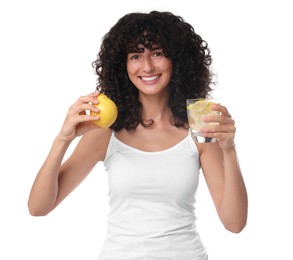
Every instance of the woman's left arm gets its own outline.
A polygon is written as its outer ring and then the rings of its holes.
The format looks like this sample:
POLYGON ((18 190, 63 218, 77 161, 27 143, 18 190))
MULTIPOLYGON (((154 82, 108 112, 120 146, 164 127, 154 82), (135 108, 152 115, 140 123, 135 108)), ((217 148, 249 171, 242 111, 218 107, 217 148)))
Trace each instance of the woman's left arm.
POLYGON ((213 200, 215 204, 219 217, 226 229, 232 232, 237 233, 241 232, 246 225, 248 209, 248 202, 247 193, 237 156, 234 140, 236 130, 234 121, 225 106, 220 105, 215 105, 213 109, 221 112, 221 115, 212 116, 208 116, 204 119, 207 123, 211 121, 220 123, 218 125, 205 127, 200 130, 202 131, 206 137, 217 138, 217 143, 198 144, 202 169, 206 181, 213 200))

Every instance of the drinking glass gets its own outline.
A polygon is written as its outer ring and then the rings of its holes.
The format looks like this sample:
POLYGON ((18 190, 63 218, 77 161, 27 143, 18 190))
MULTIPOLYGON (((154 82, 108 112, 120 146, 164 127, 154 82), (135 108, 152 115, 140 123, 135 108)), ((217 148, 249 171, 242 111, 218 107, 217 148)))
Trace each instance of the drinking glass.
POLYGON ((203 116, 216 115, 220 113, 211 109, 213 105, 219 103, 218 99, 212 98, 208 98, 210 99, 188 99, 186 100, 186 104, 188 120, 189 125, 192 136, 195 142, 202 143, 206 143, 215 142, 217 138, 211 138, 202 136, 200 129, 202 127, 210 125, 215 125, 219 123, 215 122, 209 122, 207 123, 202 121, 203 116))

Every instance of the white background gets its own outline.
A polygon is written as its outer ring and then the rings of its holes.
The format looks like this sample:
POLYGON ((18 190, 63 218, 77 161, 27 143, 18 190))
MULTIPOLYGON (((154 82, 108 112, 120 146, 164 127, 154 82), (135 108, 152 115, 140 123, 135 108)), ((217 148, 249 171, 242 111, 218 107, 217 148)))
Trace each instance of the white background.
POLYGON ((0 167, 0 259, 7 260, 25 259, 34 260, 96 260, 106 231, 106 217, 108 212, 107 189, 107 175, 99 164, 86 180, 54 211, 45 217, 33 217, 29 215, 26 203, 32 183, 49 150, 53 139, 58 133, 69 106, 80 96, 92 92, 95 88, 95 77, 90 63, 96 58, 102 37, 122 15, 134 11, 166 10, 182 16, 209 44, 214 60, 213 67, 218 76, 217 95, 229 109, 236 122, 237 128, 236 140, 239 157, 249 196, 249 215, 247 227, 239 234, 232 234, 225 230, 220 223, 203 179, 200 184, 197 202, 198 228, 212 260, 283 259, 293 259, 292 246, 292 150, 292 104, 289 92, 292 88, 292 14, 289 0, 268 1, 217 1, 144 1, 52 0, 48 1, 34 0, 3 0, 0 5, 0 84, 1 88, 0 167))

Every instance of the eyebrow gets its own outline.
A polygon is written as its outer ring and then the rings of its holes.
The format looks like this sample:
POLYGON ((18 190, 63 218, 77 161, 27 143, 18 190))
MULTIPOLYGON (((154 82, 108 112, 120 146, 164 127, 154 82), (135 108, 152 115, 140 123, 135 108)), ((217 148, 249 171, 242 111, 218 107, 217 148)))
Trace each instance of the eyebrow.
POLYGON ((133 53, 141 53, 145 51, 145 49, 149 49, 151 51, 155 51, 160 50, 164 51, 163 50, 162 46, 160 46, 153 48, 150 49, 145 47, 144 45, 142 48, 141 48, 130 50, 130 52, 128 52, 128 54, 133 53))

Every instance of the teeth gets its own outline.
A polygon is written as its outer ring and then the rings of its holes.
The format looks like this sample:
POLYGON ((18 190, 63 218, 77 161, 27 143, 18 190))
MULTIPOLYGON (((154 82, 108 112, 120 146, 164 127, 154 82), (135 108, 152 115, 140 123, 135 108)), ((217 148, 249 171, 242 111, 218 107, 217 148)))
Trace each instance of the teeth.
POLYGON ((151 77, 142 77, 141 76, 142 80, 147 81, 151 81, 156 79, 160 77, 158 76, 153 76, 151 77))

